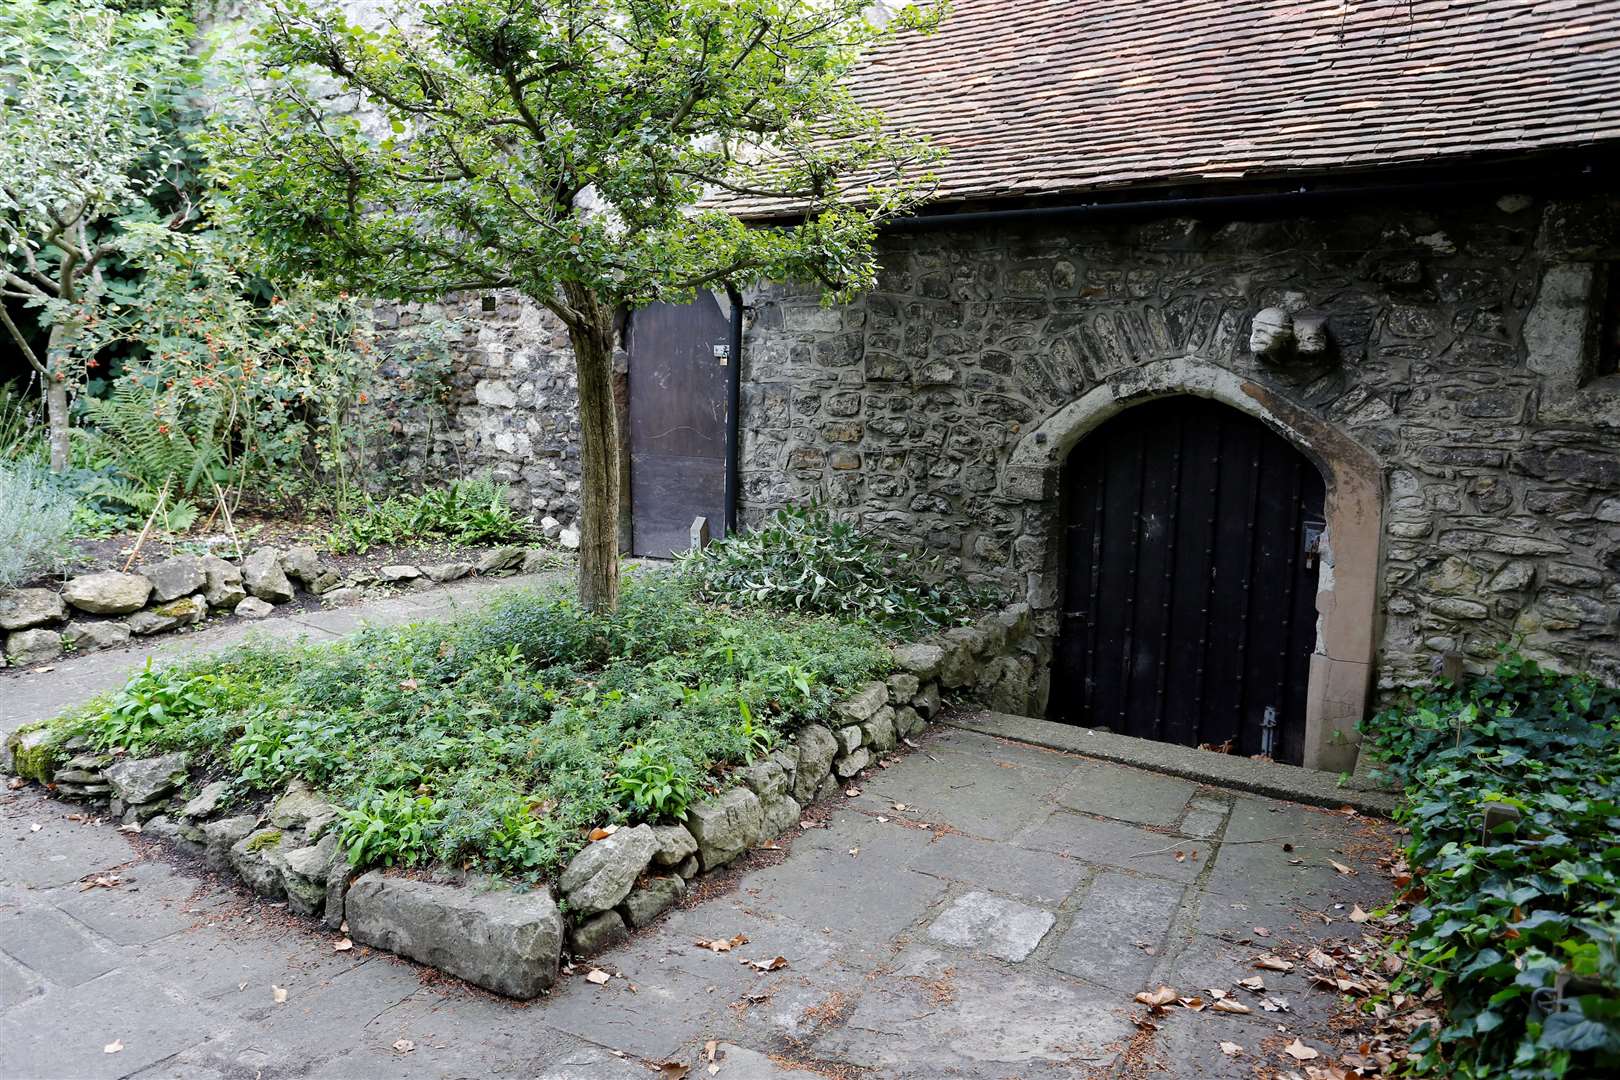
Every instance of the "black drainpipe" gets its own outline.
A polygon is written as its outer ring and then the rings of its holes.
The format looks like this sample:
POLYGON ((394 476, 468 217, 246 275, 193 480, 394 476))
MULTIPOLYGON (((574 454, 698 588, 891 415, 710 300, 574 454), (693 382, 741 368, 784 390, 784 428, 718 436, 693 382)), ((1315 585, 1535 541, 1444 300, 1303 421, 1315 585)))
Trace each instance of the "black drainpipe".
POLYGON ((726 430, 726 457, 724 483, 725 533, 730 536, 736 529, 739 482, 739 435, 740 373, 742 358, 743 320, 743 299, 736 287, 728 283, 726 291, 730 305, 730 340, 728 344, 728 396, 726 430))

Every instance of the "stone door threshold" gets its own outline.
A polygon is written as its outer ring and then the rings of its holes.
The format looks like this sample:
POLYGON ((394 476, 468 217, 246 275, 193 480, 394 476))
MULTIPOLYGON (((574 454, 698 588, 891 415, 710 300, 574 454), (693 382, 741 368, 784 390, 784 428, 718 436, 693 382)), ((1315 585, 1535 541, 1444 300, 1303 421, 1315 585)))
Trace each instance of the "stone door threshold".
POLYGON ((1330 808, 1349 806, 1362 813, 1388 816, 1399 802, 1399 794, 1344 785, 1337 774, 1225 754, 1022 716, 983 711, 947 713, 940 722, 962 729, 1247 792, 1330 808))

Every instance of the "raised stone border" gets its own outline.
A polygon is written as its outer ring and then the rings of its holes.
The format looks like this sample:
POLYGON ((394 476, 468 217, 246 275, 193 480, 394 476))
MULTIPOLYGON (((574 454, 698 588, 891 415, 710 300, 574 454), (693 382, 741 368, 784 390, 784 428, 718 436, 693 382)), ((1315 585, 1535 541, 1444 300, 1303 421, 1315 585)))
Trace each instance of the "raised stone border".
POLYGON ((334 607, 359 599, 367 586, 419 587, 450 582, 467 576, 538 572, 549 567, 555 549, 506 545, 486 551, 476 562, 460 561, 421 566, 400 564, 344 574, 320 557, 313 545, 298 545, 284 551, 269 545, 250 550, 239 562, 213 555, 177 555, 131 573, 104 571, 72 577, 58 591, 46 588, 25 588, 0 593, 0 632, 4 637, 0 666, 32 666, 56 661, 67 649, 79 653, 128 644, 132 638, 159 634, 199 624, 212 613, 229 612, 248 619, 264 618, 278 605, 294 600, 299 588, 334 607))
POLYGON ((547 888, 521 892, 485 883, 418 880, 373 870, 355 878, 336 839, 339 811, 297 780, 271 804, 221 813, 230 787, 220 779, 187 796, 188 759, 181 753, 136 760, 93 751, 81 741, 54 748, 40 725, 17 731, 5 741, 4 768, 67 796, 106 804, 110 815, 202 857, 212 869, 233 871, 254 891, 347 932, 353 940, 405 956, 506 996, 533 999, 556 982, 564 950, 582 958, 610 947, 675 906, 698 875, 714 871, 799 824, 805 805, 844 790, 867 767, 939 717, 945 695, 956 692, 1019 709, 1029 700, 1038 647, 1027 607, 1020 604, 928 641, 893 647, 891 675, 864 684, 834 707, 831 723, 807 725, 767 755, 730 773, 738 784, 689 808, 684 823, 616 828, 582 849, 547 888))

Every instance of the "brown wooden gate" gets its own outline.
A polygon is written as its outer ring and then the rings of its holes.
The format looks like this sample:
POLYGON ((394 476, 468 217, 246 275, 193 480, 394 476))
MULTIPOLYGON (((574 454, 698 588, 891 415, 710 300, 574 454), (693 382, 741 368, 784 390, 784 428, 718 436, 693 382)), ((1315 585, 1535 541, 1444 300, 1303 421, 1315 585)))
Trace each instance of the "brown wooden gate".
POLYGON ((1065 592, 1063 617, 1055 657, 1050 713, 1054 719, 1187 745, 1231 743, 1232 752, 1298 764, 1302 760, 1308 671, 1316 636, 1317 546, 1323 522, 1324 482, 1315 466, 1264 424, 1224 405, 1193 397, 1175 397, 1129 409, 1101 426, 1073 450, 1064 473, 1065 592))
POLYGON ((724 535, 726 517, 725 490, 728 383, 728 358, 715 354, 730 342, 730 321, 714 295, 704 292, 687 305, 653 304, 632 313, 628 335, 630 480, 633 554, 663 558, 688 547, 694 517, 707 517, 712 538, 724 535))

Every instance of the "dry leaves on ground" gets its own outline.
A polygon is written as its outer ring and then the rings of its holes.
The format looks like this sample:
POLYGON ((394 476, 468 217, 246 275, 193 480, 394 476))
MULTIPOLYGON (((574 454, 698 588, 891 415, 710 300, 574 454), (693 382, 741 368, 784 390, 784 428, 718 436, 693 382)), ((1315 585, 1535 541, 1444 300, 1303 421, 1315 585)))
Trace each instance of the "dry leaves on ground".
POLYGON ((343 952, 352 950, 354 946, 351 939, 344 937, 332 943, 332 948, 334 952, 343 952))
POLYGON ((287 988, 276 985, 272 985, 272 990, 273 1002, 277 1004, 281 1004, 286 1002, 288 998, 288 992, 287 988))
POLYGON ((1244 1053, 1244 1049, 1241 1045, 1228 1041, 1220 1041, 1219 1046, 1223 1054, 1230 1057, 1240 1056, 1244 1053))
POLYGON ((728 952, 741 945, 749 943, 749 937, 742 932, 729 939, 698 939, 693 943, 698 947, 717 953, 728 952))
POLYGON ((613 977, 608 973, 600 969, 594 968, 584 976, 586 981, 596 985, 604 985, 613 977))
POLYGON ((402 1038, 392 1043, 392 1049, 402 1054, 413 1052, 415 1048, 414 1041, 402 1038))
POLYGON ((1286 1054, 1298 1061, 1309 1061, 1317 1059, 1321 1056, 1320 1052, 1304 1044, 1297 1038, 1283 1049, 1286 1054))

